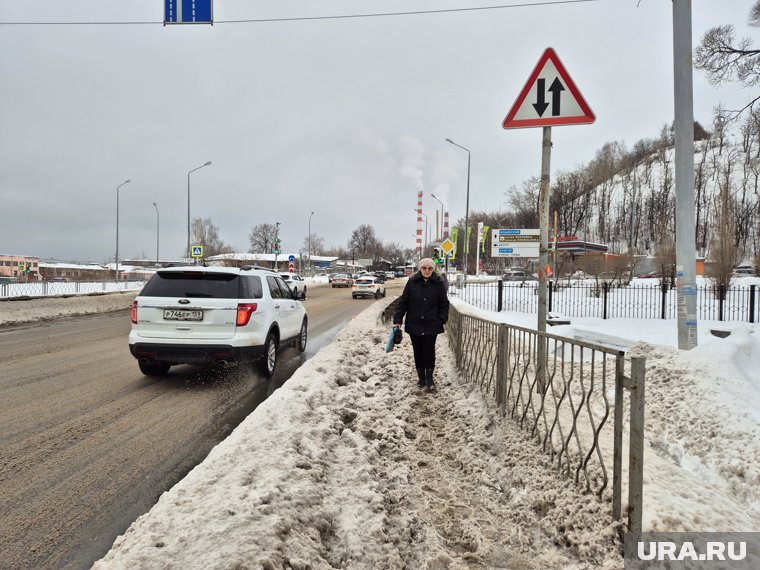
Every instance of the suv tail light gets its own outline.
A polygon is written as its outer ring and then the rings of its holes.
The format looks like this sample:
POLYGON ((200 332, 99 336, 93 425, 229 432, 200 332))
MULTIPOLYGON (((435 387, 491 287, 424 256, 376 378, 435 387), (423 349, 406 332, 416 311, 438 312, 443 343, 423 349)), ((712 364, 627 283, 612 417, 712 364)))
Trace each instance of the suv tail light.
POLYGON ((137 324, 137 310, 138 304, 137 300, 133 300, 133 302, 131 306, 130 317, 131 315, 131 321, 133 324, 137 324))
POLYGON ((239 326, 243 326, 247 325, 250 319, 252 313, 256 311, 257 307, 256 303, 251 304, 238 304, 237 312, 236 325, 239 326))

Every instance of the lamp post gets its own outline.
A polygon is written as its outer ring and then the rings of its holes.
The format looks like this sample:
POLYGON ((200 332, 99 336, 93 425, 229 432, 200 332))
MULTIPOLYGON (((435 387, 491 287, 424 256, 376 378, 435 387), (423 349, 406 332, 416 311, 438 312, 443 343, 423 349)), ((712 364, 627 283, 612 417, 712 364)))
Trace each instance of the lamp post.
POLYGON ((115 276, 117 283, 119 280, 119 217, 119 191, 122 186, 131 182, 128 178, 121 184, 117 186, 117 193, 116 216, 116 242, 115 265, 115 276))
POLYGON ((275 240, 274 241, 275 245, 275 249, 274 251, 275 255, 274 262, 274 271, 277 272, 277 259, 280 251, 279 228, 282 222, 276 222, 275 240))
POLYGON ((311 247, 311 219, 314 214, 314 211, 312 211, 309 217, 308 226, 308 264, 310 273, 313 275, 312 252, 311 247))
MULTIPOLYGON (((441 206, 440 230, 440 231, 440 239, 443 240, 443 228, 444 210, 444 206, 442 202, 432 193, 431 192, 431 197, 438 201, 441 206)), ((439 238, 438 234, 435 239, 439 238)))
POLYGON ((160 217, 159 210, 156 203, 157 202, 153 202, 154 208, 155 206, 157 216, 156 243, 156 264, 158 267, 159 257, 159 241, 160 221, 160 217))
POLYGON ((211 165, 211 161, 207 161, 207 162, 200 166, 189 171, 187 175, 187 251, 187 257, 191 257, 190 240, 190 174, 204 167, 211 165))
POLYGON ((467 179, 466 202, 465 227, 464 264, 464 286, 466 287, 468 264, 469 237, 468 230, 469 203, 470 183, 470 169, 471 155, 470 150, 454 142, 450 139, 446 137, 445 141, 464 150, 468 153, 467 179))

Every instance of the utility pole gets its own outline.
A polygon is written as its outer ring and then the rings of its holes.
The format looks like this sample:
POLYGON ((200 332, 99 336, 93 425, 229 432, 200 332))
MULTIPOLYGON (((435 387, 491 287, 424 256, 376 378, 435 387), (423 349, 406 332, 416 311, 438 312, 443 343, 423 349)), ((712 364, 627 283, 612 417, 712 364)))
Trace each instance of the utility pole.
POLYGON ((674 84, 674 96, 675 118, 674 122, 676 223, 676 274, 678 333, 678 347, 682 350, 689 350, 697 346, 695 218, 694 205, 694 140, 692 56, 691 0, 673 0, 674 84))

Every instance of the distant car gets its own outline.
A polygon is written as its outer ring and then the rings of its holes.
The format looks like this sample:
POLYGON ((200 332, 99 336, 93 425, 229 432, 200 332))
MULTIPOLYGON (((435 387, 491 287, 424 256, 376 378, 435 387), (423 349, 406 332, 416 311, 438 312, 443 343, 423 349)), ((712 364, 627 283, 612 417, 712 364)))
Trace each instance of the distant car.
POLYGON ((334 274, 331 283, 332 288, 340 287, 344 287, 348 288, 352 286, 353 282, 352 278, 347 274, 334 274))
POLYGON ((755 275, 754 268, 749 265, 740 265, 735 268, 733 272, 733 276, 740 277, 747 276, 751 276, 755 275))
POLYGON ((385 274, 385 279, 388 280, 395 279, 395 273, 392 271, 386 271, 385 274))
POLYGON ((643 279, 659 279, 661 276, 659 272, 654 271, 654 272, 645 273, 645 274, 638 275, 638 278, 643 279))
POLYGON ((174 364, 214 364, 260 360, 263 373, 270 378, 274 373, 279 351, 292 345, 303 353, 307 340, 307 314, 302 302, 303 294, 292 292, 278 273, 264 269, 221 267, 184 266, 158 270, 134 300, 131 309, 132 328, 129 337, 130 352, 138 361, 140 370, 147 376, 164 376, 174 364))
POLYGON ((365 297, 373 297, 376 299, 380 297, 385 297, 385 286, 384 281, 373 276, 365 275, 356 280, 353 284, 352 289, 352 298, 365 297))
POLYGON ((298 293, 302 293, 305 297, 307 290, 306 282, 299 276, 295 274, 287 273, 281 273, 280 275, 293 292, 298 293))
POLYGON ((502 278, 505 281, 512 281, 523 280, 527 279, 527 273, 522 270, 512 270, 512 271, 505 273, 502 278))

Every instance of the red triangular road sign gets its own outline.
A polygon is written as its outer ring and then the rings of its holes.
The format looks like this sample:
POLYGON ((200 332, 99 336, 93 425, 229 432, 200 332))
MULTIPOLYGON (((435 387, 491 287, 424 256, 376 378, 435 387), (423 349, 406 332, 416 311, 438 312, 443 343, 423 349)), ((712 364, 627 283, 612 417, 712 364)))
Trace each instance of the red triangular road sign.
POLYGON ((595 116, 552 48, 547 48, 541 57, 515 102, 503 122, 503 129, 514 128, 593 123, 595 116))

